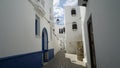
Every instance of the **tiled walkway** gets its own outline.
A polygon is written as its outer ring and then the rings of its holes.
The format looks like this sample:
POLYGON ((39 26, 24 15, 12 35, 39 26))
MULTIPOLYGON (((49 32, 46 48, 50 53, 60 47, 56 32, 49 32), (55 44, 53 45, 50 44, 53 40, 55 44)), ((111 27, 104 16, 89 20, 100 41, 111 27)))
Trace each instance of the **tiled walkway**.
MULTIPOLYGON (((77 64, 72 63, 71 60, 65 57, 65 51, 63 50, 56 54, 56 56, 54 57, 55 58, 50 61, 45 65, 44 66, 43 68, 86 68, 82 66, 77 64)), ((74 61, 73 60, 73 62, 74 62, 74 61)))

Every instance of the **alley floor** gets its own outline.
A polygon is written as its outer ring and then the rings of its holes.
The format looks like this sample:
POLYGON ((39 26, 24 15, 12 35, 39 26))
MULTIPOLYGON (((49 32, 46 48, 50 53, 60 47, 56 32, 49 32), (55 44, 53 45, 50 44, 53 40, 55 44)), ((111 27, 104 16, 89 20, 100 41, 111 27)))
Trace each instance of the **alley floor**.
MULTIPOLYGON (((83 66, 78 64, 72 63, 70 59, 65 57, 65 52, 66 51, 62 50, 61 51, 56 54, 56 55, 52 60, 45 64, 43 68, 86 68, 84 67, 83 66)), ((74 60, 73 62, 75 62, 74 60)))

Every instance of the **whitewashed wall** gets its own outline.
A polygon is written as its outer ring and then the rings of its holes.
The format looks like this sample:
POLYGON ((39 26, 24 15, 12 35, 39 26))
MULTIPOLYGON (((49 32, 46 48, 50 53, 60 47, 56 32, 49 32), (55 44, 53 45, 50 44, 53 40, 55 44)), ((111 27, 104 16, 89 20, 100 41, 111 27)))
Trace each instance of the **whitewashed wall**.
POLYGON ((119 15, 120 9, 119 5, 120 1, 119 0, 113 1, 115 0, 89 0, 88 3, 87 10, 86 8, 87 13, 86 11, 86 16, 84 26, 85 42, 87 54, 88 68, 90 68, 90 60, 88 39, 87 25, 87 21, 90 16, 91 13, 92 17, 93 28, 94 38, 95 48, 96 54, 96 58, 97 68, 119 68, 120 66, 119 52, 120 50, 120 35, 119 37, 120 33, 120 26, 118 25, 120 25, 119 21, 120 23, 119 17, 120 19, 120 13, 119 15))
POLYGON ((81 20, 82 34, 83 47, 84 53, 84 57, 83 61, 86 65, 87 61, 87 57, 86 50, 85 40, 84 35, 85 37, 84 28, 84 24, 86 13, 86 7, 82 6, 80 6, 80 10, 81 20))
POLYGON ((71 6, 73 7, 69 6, 66 6, 65 9, 65 23, 66 33, 65 38, 66 36, 66 51, 69 53, 76 53, 77 47, 77 42, 82 40, 82 34, 81 31, 82 33, 81 28, 81 22, 80 17, 81 19, 80 14, 80 8, 77 6, 71 6), (77 24, 77 30, 75 31, 73 31, 72 26, 72 22, 76 22, 77 24), (74 7, 76 10, 76 16, 72 16, 71 13, 71 11, 74 7))
POLYGON ((32 52, 41 51, 41 47, 40 40, 41 42, 40 38, 36 38, 35 35, 35 23, 34 25, 35 19, 35 13, 33 8, 31 4, 26 0, 1 0, 0 3, 0 58, 9 56, 21 54, 28 53, 32 52))
MULTIPOLYGON (((40 34, 40 38, 42 38, 42 30, 43 30, 43 28, 46 28, 48 33, 48 49, 54 49, 54 54, 56 54, 59 51, 57 42, 58 43, 58 41, 56 41, 55 35, 53 35, 53 29, 56 29, 54 28, 54 22, 53 22, 53 0, 44 0, 45 3, 44 9, 46 13, 45 14, 44 16, 41 16, 39 13, 36 12, 37 15, 40 17, 40 23, 42 24, 40 25, 40 32, 41 34, 40 34), (52 19, 50 19, 50 16, 52 17, 52 19), (52 10, 50 11, 50 10, 52 10), (51 37, 51 36, 53 36, 51 37), (51 35, 52 34, 52 35, 51 35)), ((41 45, 42 45, 42 40, 41 40, 41 45)))
POLYGON ((64 33, 62 34, 59 33, 59 29, 63 28, 64 26, 65 25, 61 25, 55 24, 55 34, 59 37, 64 37, 64 33))
POLYGON ((56 36, 58 39, 58 45, 59 49, 64 49, 65 47, 65 33, 59 33, 59 29, 61 29, 66 26, 62 25, 55 24, 55 32, 56 36))
POLYGON ((58 54, 56 53, 60 51, 60 48, 58 42, 58 36, 57 38, 54 34, 53 36, 54 42, 53 41, 54 49, 54 55, 58 54))
POLYGON ((53 8, 53 5, 51 0, 47 1, 45 0, 45 5, 46 15, 43 17, 37 13, 34 9, 34 8, 31 3, 27 0, 1 0, 0 3, 0 58, 11 56, 22 54, 25 54, 33 52, 41 51, 42 49, 42 29, 45 27, 47 29, 48 33, 48 38, 49 42, 48 45, 49 49, 55 48, 53 47, 56 45, 53 45, 54 41, 50 38, 50 23, 48 23, 47 18, 49 21, 49 15, 50 17, 49 10, 51 10, 47 8, 53 8), (36 36, 35 33, 35 15, 38 15, 40 18, 40 36, 36 36))

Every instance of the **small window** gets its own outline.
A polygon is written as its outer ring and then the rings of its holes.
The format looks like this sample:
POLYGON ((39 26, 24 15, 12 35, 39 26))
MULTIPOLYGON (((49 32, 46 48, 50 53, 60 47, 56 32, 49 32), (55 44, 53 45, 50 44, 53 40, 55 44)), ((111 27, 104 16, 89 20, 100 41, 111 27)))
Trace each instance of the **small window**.
POLYGON ((87 4, 82 4, 82 6, 87 6, 87 4))
POLYGON ((59 34, 63 34, 63 29, 59 29, 59 34))
POLYGON ((76 10, 74 9, 71 10, 71 15, 74 16, 76 15, 76 10))
POLYGON ((35 21, 35 35, 37 35, 38 34, 37 29, 37 18, 35 21))
POLYGON ((77 24, 78 23, 74 22, 72 24, 72 28, 75 32, 77 29, 77 24))
POLYGON ((87 2, 89 0, 83 0, 87 2))
POLYGON ((35 23, 35 35, 40 35, 40 20, 38 16, 36 14, 35 23))

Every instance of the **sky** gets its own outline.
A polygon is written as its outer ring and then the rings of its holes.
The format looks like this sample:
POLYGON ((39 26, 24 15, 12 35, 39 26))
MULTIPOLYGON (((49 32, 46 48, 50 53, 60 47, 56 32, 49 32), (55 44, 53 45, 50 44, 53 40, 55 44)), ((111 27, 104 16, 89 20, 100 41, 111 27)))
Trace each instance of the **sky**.
POLYGON ((53 12, 55 20, 55 22, 57 18, 58 19, 59 17, 60 23, 58 23, 56 24, 63 25, 64 25, 64 7, 67 6, 73 6, 77 5, 78 0, 53 0, 53 12))

